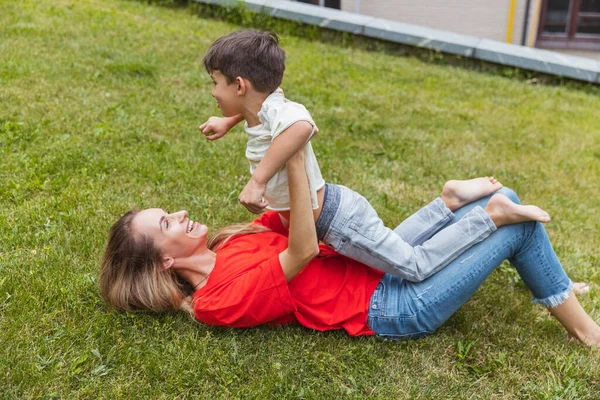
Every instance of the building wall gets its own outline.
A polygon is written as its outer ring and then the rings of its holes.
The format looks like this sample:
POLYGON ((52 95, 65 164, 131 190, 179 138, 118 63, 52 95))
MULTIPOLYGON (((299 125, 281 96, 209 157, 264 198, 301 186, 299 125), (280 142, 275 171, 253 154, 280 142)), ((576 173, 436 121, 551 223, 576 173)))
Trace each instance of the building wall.
MULTIPOLYGON (((446 30, 467 35, 506 42, 511 0, 422 0, 418 1, 410 0, 360 0, 360 14, 389 19, 411 24, 420 25, 442 30, 446 30)), ((526 0, 516 0, 513 30, 511 44, 521 44, 521 37, 524 23, 526 0)), ((356 12, 357 0, 341 0, 341 11, 356 12)), ((532 0, 530 4, 529 25, 533 22, 537 0, 532 0)))

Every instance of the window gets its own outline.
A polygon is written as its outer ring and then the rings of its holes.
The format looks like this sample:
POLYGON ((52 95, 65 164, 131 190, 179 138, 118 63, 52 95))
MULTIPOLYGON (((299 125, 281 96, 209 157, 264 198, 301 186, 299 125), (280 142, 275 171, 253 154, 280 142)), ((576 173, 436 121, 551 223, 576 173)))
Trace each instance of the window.
POLYGON ((318 5, 320 5, 322 2, 324 6, 329 8, 340 9, 341 5, 341 0, 326 0, 322 1, 318 0, 295 0, 302 3, 304 3, 318 5))
POLYGON ((600 0, 543 0, 538 33, 537 47, 556 48, 572 48, 577 49, 600 50, 600 0))

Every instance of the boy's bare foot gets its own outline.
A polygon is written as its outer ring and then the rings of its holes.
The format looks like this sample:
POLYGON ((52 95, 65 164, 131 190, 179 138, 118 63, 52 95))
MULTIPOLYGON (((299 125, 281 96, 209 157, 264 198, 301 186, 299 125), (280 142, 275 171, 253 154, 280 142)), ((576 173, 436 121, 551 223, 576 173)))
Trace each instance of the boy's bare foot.
POLYGON ((451 180, 446 183, 443 188, 441 198, 449 209, 453 211, 457 210, 465 205, 490 194, 498 190, 504 186, 493 177, 482 177, 468 180, 451 180))
POLYGON ((583 282, 574 282, 573 285, 573 291, 578 295, 586 294, 589 293, 590 289, 589 285, 587 283, 583 282))
POLYGON ((550 217, 548 213, 536 206, 530 205, 521 205, 514 203, 506 196, 502 194, 496 194, 491 197, 485 209, 488 214, 497 227, 505 225, 528 221, 538 221, 544 223, 550 221, 550 217))

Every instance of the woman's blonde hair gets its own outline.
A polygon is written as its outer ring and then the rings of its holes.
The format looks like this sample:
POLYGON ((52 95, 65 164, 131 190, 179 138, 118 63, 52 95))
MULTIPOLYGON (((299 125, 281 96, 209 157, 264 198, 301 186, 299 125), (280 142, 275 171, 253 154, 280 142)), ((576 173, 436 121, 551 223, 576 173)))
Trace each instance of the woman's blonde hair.
MULTIPOLYGON (((149 236, 142 234, 134 234, 131 223, 139 211, 133 210, 125 214, 111 227, 107 244, 101 265, 99 283, 101 296, 110 305, 117 309, 125 311, 154 311, 159 312, 183 310, 193 317, 192 293, 193 289, 189 283, 179 276, 171 269, 161 269, 162 263, 162 255, 149 236)), ((221 229, 207 241, 207 247, 211 250, 216 251, 229 241, 233 236, 269 231, 269 229, 261 225, 250 223, 230 226, 221 229)))

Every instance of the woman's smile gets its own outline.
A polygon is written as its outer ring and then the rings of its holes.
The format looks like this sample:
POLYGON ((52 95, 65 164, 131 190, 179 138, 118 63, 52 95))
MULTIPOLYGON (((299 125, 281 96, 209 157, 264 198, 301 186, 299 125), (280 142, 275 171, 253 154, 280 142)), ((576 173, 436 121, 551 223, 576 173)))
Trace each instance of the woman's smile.
POLYGON ((187 234, 192 237, 199 237, 205 235, 208 230, 207 226, 205 225, 201 225, 200 223, 192 221, 193 220, 188 219, 186 229, 186 234, 187 234))

